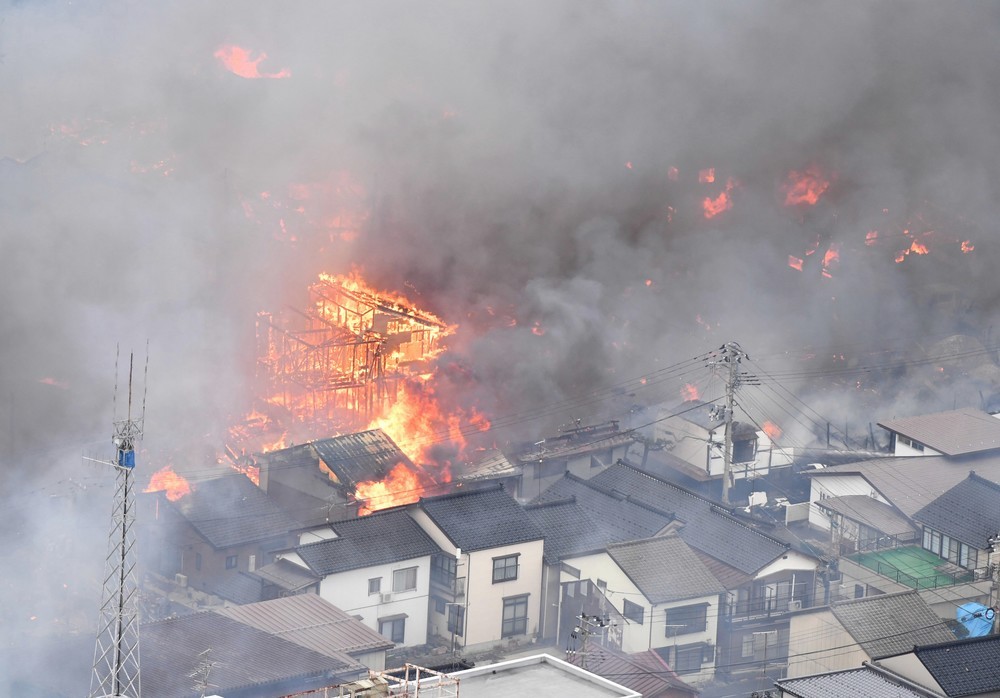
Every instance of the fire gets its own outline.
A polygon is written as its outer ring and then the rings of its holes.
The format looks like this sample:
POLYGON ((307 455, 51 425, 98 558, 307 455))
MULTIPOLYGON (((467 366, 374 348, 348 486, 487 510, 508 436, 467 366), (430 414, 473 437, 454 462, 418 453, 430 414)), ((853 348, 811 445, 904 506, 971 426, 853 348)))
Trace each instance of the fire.
POLYGON ((363 502, 358 511, 359 515, 366 515, 377 510, 413 502, 419 498, 424 488, 419 474, 411 470, 403 463, 399 463, 393 467, 384 480, 378 481, 369 481, 358 483, 355 495, 359 502, 363 502))
POLYGON ((865 242, 866 246, 872 246, 877 242, 878 232, 874 230, 870 230, 866 235, 865 242))
MULTIPOLYGON (((736 187, 736 181, 731 178, 727 180, 725 190, 720 193, 716 198, 705 197, 702 203, 703 212, 706 219, 710 219, 727 210, 732 209, 732 200, 729 193, 736 187)), ((709 181, 714 181, 714 170, 713 173, 713 179, 709 181)))
POLYGON ((822 264, 822 273, 824 277, 831 278, 831 267, 834 263, 839 262, 839 246, 835 243, 831 243, 831 244, 824 256, 822 264))
POLYGON ((975 248, 971 241, 966 240, 961 242, 961 251, 964 253, 968 253, 973 252, 975 248))
POLYGON ((175 501, 188 494, 191 490, 190 485, 186 479, 172 470, 171 466, 167 465, 162 468, 153 474, 147 487, 144 492, 166 491, 166 496, 168 500, 175 501))
POLYGON ((909 254, 923 255, 927 255, 929 252, 928 246, 917 240, 913 240, 909 248, 902 250, 895 259, 896 263, 902 263, 909 254))
POLYGON ((707 168, 699 171, 698 180, 701 183, 713 183, 715 180, 715 168, 707 168))
POLYGON ((681 390, 681 398, 685 401, 699 400, 699 391, 698 387, 692 384, 685 384, 681 390))
POLYGON ((797 171, 791 171, 781 188, 785 193, 785 206, 802 205, 815 205, 830 186, 829 180, 824 177, 817 167, 813 166, 801 172, 797 171))
POLYGON ((766 420, 762 426, 762 429, 769 438, 773 441, 778 439, 782 436, 782 431, 780 427, 772 422, 766 420))
POLYGON ((276 73, 261 73, 258 67, 267 57, 266 53, 262 52, 254 59, 250 50, 234 45, 227 45, 220 48, 213 54, 228 70, 238 76, 248 79, 281 79, 290 77, 291 73, 286 68, 276 73))
POLYGON ((788 257, 788 266, 799 271, 803 270, 804 259, 790 255, 788 257))

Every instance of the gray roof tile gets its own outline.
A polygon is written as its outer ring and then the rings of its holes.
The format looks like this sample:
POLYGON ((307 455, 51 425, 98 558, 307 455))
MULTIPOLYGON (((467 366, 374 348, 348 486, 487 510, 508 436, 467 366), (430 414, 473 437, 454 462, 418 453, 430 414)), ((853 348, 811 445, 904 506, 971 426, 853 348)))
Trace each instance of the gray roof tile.
POLYGON ((394 509, 329 524, 338 537, 327 540, 298 546, 296 552, 316 575, 324 576, 365 567, 419 558, 439 552, 438 546, 403 509, 394 509))
POLYGON ((884 675, 868 667, 827 673, 803 677, 776 681, 775 684, 789 696, 801 698, 926 698, 927 693, 919 693, 891 680, 884 675))
POLYGON ((543 539, 543 533, 511 495, 498 485, 467 492, 462 492, 421 499, 419 504, 437 526, 459 547, 467 551, 475 551, 543 539))
POLYGON ((901 536, 916 532, 915 528, 906 517, 897 511, 894 507, 867 495, 847 495, 836 497, 830 497, 816 501, 816 506, 841 514, 850 519, 862 523, 890 536, 897 535, 901 536))
POLYGON ((243 474, 232 472, 211 480, 192 483, 191 492, 171 504, 214 548, 219 549, 282 536, 299 527, 298 523, 282 510, 243 474))
POLYGON ((621 492, 634 500, 672 513, 683 524, 679 531, 681 538, 694 549, 716 558, 745 573, 754 573, 787 552, 790 546, 737 520, 715 503, 674 484, 655 477, 635 467, 620 461, 590 480, 591 484, 605 490, 621 492))
POLYGON ((919 659, 950 698, 990 693, 1000 691, 1000 636, 993 635, 984 637, 914 648, 914 652, 919 659))
POLYGON ((319 457, 336 475, 339 481, 351 487, 362 481, 382 480, 395 465, 401 462, 413 469, 413 464, 388 435, 379 429, 375 429, 312 442, 312 445, 319 457))
POLYGON ((667 535, 614 545, 607 548, 608 553, 651 603, 664 603, 722 593, 725 589, 681 538, 675 535, 667 535))
POLYGON ((916 590, 904 592, 880 595, 833 604, 831 610, 840 623, 870 657, 882 657, 907 652, 917 645, 945 642, 953 640, 954 636, 945 623, 930 608, 916 590))
POLYGON ((973 472, 964 480, 958 483, 914 514, 915 520, 962 542, 980 549, 989 549, 988 539, 1000 532, 1000 485, 977 475, 973 472))
POLYGON ((978 452, 1000 448, 1000 420, 982 410, 971 408, 964 408, 951 411, 922 415, 879 422, 879 426, 915 440, 943 454, 953 456, 978 452))

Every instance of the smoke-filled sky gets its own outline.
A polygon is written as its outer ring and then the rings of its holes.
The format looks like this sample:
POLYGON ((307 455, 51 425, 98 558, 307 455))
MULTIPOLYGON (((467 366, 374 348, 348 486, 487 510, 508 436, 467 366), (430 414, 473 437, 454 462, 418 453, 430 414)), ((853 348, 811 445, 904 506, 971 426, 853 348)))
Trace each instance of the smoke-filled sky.
MULTIPOLYGON (((139 3, 0 2, 0 334, 0 439, 5 492, 29 481, 33 492, 55 489, 50 473, 100 479, 100 469, 80 465, 80 451, 109 438, 116 344, 143 366, 149 341, 146 442, 203 459, 218 445, 211 440, 245 407, 253 369, 255 312, 302 302, 315 273, 360 267, 373 286, 397 291, 460 327, 449 356, 456 396, 490 414, 513 415, 674 364, 733 340, 775 370, 808 354, 820 357, 892 349, 907 357, 925 350, 928 342, 962 331, 988 342, 997 294, 995 228, 1000 161, 999 7, 989 3, 593 2, 488 2, 139 3), (831 181, 817 206, 785 207, 783 188, 791 172, 811 168, 831 181), (238 76, 215 54, 234 45, 249 51, 260 79, 238 76), (732 207, 706 220, 701 202, 725 191, 732 207), (894 261, 916 239, 930 250, 894 261), (699 182, 698 172, 712 166, 716 182, 699 182), (832 247, 840 256, 823 271, 822 259, 832 247)), ((840 416, 851 412, 850 397, 823 395, 824 407, 840 416)))

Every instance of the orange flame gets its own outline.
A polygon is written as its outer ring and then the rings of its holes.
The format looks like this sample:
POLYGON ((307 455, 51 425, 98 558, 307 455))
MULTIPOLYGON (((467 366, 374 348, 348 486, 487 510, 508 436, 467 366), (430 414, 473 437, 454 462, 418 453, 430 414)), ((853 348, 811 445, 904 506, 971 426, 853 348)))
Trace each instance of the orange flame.
POLYGON ((966 240, 961 242, 961 251, 964 253, 968 253, 973 252, 975 248, 971 241, 966 240))
POLYGON ((191 488, 187 480, 182 476, 173 471, 169 465, 162 468, 153 474, 147 487, 144 492, 166 491, 166 496, 169 501, 176 501, 190 492, 191 488))
POLYGON ((799 271, 803 270, 804 259, 790 255, 788 257, 788 266, 799 271))
POLYGON ((248 79, 283 79, 291 76, 290 70, 284 69, 276 73, 260 73, 258 65, 267 58, 267 54, 262 52, 254 59, 250 50, 234 45, 226 45, 219 48, 214 54, 228 70, 238 76, 248 79))
POLYGON ((378 481, 366 481, 357 484, 355 497, 361 504, 358 511, 359 515, 366 515, 374 511, 394 506, 411 503, 419 499, 424 488, 418 473, 406 467, 405 463, 398 463, 390 471, 384 480, 378 481))
POLYGON ((715 168, 707 168, 699 171, 698 180, 701 183, 711 183, 715 181, 715 168))
POLYGON ((866 235, 865 242, 866 246, 871 246, 875 244, 878 236, 878 232, 874 230, 870 230, 866 235))
POLYGON ((791 206, 803 204, 812 206, 816 204, 831 184, 814 165, 801 172, 797 171, 791 171, 781 188, 785 193, 785 206, 791 206))
POLYGON ((681 396, 684 401, 699 400, 699 391, 698 387, 692 384, 685 384, 681 390, 681 396))
MULTIPOLYGON (((704 197, 702 204, 703 212, 706 219, 710 219, 731 208, 732 208, 732 200, 729 193, 735 188, 736 184, 735 180, 729 178, 726 183, 725 190, 720 193, 716 198, 704 197)), ((713 172, 713 179, 708 181, 714 181, 714 169, 713 172)))
POLYGON ((782 434, 781 428, 777 425, 769 421, 765 421, 762 427, 762 429, 772 441, 780 438, 782 434))

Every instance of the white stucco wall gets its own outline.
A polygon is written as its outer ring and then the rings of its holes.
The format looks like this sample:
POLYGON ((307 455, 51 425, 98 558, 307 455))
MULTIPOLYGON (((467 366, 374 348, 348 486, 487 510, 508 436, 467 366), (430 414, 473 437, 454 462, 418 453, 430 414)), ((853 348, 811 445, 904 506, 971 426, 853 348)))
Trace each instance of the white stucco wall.
POLYGON ((538 631, 540 607, 542 593, 543 541, 539 540, 467 553, 463 551, 457 576, 467 576, 466 587, 466 633, 463 646, 469 647, 506 642, 506 638, 501 638, 502 630, 503 598, 528 594, 528 610, 527 635, 534 636, 538 631), (519 567, 517 579, 493 584, 493 558, 519 554, 518 563, 519 567))
MULTIPOLYGON (((846 474, 816 476, 810 478, 810 502, 816 502, 827 497, 835 497, 853 495, 875 496, 876 500, 890 505, 861 474, 846 474)), ((825 530, 830 530, 830 519, 824 511, 813 505, 809 514, 809 524, 825 530)))

